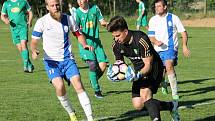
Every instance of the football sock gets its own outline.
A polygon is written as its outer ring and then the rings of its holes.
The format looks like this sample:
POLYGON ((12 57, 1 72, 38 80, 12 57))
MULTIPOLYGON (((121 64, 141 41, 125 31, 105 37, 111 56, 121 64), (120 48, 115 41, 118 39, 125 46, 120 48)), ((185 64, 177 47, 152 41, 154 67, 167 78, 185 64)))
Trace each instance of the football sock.
POLYGON ((89 60, 85 62, 88 64, 89 68, 89 78, 92 86, 95 91, 100 91, 99 83, 98 82, 96 70, 97 70, 97 62, 92 60, 89 60))
POLYGON ((170 81, 170 85, 172 92, 172 96, 177 95, 178 90, 177 89, 177 81, 176 76, 173 72, 173 74, 169 74, 168 77, 169 83, 170 81))
POLYGON ((165 110, 171 111, 173 107, 173 103, 171 102, 162 101, 155 99, 154 98, 154 102, 158 105, 159 105, 159 110, 162 111, 167 111, 165 110))
POLYGON ((92 111, 90 101, 88 96, 85 91, 80 93, 79 92, 78 96, 80 103, 83 109, 88 120, 92 120, 93 119, 92 115, 92 111))
POLYGON ((70 116, 72 114, 74 113, 74 109, 72 107, 71 103, 69 101, 67 94, 63 95, 65 96, 57 96, 61 104, 70 116))
POLYGON ((158 102, 157 100, 150 98, 152 99, 147 100, 144 104, 149 113, 150 117, 151 117, 152 121, 161 121, 160 112, 158 102))
POLYGON ((22 56, 24 67, 28 67, 27 66, 29 58, 29 54, 28 50, 22 50, 21 54, 22 56))
POLYGON ((97 79, 97 75, 95 71, 89 71, 89 76, 91 83, 92 86, 95 91, 100 91, 100 87, 97 79))
POLYGON ((102 76, 104 72, 103 73, 99 67, 98 68, 96 71, 97 76, 97 80, 99 80, 101 76, 102 76))

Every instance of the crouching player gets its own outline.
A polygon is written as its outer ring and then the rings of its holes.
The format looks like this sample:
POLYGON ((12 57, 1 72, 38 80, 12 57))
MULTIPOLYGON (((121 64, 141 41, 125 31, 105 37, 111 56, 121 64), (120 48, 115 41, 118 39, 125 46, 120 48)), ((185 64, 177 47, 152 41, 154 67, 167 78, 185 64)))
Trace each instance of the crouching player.
POLYGON ((135 31, 129 30, 126 22, 124 18, 120 16, 114 16, 110 21, 107 27, 108 31, 111 32, 114 38, 113 49, 114 54, 116 60, 120 60, 124 61, 124 56, 128 58, 132 62, 134 66, 135 74, 130 73, 133 71, 129 68, 125 75, 125 78, 130 81, 133 81, 132 90, 132 101, 133 105, 137 110, 141 110, 145 106, 148 111, 150 116, 153 121, 160 121, 161 119, 160 115, 160 111, 165 110, 169 110, 174 121, 178 121, 180 120, 178 112, 178 103, 174 101, 170 102, 161 101, 153 98, 153 94, 156 93, 162 79, 163 73, 163 67, 162 62, 158 55, 154 49, 147 35, 140 31, 135 31))

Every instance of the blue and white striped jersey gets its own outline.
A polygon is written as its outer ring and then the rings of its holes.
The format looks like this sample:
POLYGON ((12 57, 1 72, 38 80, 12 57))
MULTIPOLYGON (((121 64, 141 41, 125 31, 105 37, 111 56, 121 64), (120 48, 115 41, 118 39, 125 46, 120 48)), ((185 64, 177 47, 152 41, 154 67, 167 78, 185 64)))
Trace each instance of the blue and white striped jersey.
POLYGON ((179 17, 173 14, 169 13, 167 13, 166 16, 162 17, 158 15, 153 16, 150 20, 149 22, 149 26, 148 35, 150 37, 154 37, 157 39, 155 40, 162 41, 164 43, 163 45, 158 47, 157 45, 154 45, 154 47, 157 52, 161 51, 170 50, 168 49, 173 49, 177 51, 178 51, 178 39, 177 35, 178 31, 180 33, 185 31, 185 29, 180 20, 179 17))
POLYGON ((59 22, 52 18, 50 14, 49 13, 42 17, 43 18, 38 19, 34 27, 32 34, 32 38, 40 40, 38 39, 42 38, 43 40, 44 60, 48 60, 61 61, 68 59, 73 59, 73 57, 70 40, 69 35, 69 31, 71 30, 72 32, 81 34, 79 28, 76 24, 73 17, 67 16, 69 15, 63 14, 62 17, 61 22, 59 22))

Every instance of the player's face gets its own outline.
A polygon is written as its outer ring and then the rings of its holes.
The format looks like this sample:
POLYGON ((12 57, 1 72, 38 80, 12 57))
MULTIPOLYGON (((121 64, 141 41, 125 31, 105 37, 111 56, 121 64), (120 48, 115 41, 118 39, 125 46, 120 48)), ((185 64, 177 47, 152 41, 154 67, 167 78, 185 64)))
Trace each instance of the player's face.
POLYGON ((126 29, 122 31, 113 31, 112 34, 113 38, 114 36, 114 40, 118 42, 123 44, 124 43, 126 42, 126 38, 128 34, 128 30, 126 29))
POLYGON ((165 14, 166 14, 167 6, 163 5, 163 4, 160 0, 160 2, 155 3, 155 10, 156 14, 160 15, 161 16, 165 14))
POLYGON ((79 6, 84 9, 88 7, 88 0, 77 0, 79 6))
POLYGON ((47 0, 47 5, 46 6, 49 11, 51 16, 55 19, 59 21, 61 17, 60 3, 59 0, 47 0))

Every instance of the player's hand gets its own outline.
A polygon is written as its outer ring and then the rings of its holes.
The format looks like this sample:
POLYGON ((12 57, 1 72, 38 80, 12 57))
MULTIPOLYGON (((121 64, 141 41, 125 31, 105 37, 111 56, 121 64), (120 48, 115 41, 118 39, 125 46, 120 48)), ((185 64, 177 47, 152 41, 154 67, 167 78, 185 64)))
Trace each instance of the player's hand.
POLYGON ((37 50, 33 51, 32 52, 32 58, 33 60, 37 59, 38 55, 39 55, 39 51, 37 50))
POLYGON ((190 51, 187 47, 183 47, 183 54, 185 57, 189 57, 190 55, 190 51))
POLYGON ((92 46, 86 45, 85 44, 84 49, 91 51, 95 50, 94 49, 92 46))
POLYGON ((158 47, 163 45, 163 42, 159 41, 156 41, 154 44, 158 46, 158 47))
POLYGON ((134 70, 133 71, 132 67, 128 66, 128 68, 125 74, 125 79, 130 82, 131 82, 137 79, 134 78, 136 78, 135 75, 136 77, 134 70))

